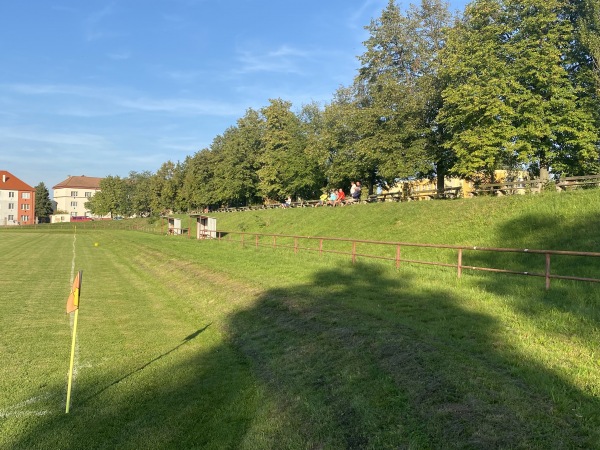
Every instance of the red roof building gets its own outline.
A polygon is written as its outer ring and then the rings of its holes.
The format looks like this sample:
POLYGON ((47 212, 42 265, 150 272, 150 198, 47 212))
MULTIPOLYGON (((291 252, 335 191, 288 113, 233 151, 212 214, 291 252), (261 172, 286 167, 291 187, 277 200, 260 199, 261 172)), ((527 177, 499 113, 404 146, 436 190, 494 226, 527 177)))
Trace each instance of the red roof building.
POLYGON ((7 171, 0 170, 0 226, 13 225, 31 225, 35 224, 35 189, 7 171))

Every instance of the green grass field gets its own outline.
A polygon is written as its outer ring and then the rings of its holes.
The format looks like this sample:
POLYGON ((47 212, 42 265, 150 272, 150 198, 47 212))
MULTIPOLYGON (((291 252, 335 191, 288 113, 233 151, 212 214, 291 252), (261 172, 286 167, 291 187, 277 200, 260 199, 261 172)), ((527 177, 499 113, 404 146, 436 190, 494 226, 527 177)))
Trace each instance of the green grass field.
MULTIPOLYGON (((0 393, 0 449, 129 449, 152 448, 276 449, 495 448, 600 448, 600 284, 555 281, 547 292, 541 279, 484 273, 468 273, 458 280, 454 269, 405 265, 396 270, 393 263, 361 259, 354 266, 348 257, 240 245, 232 242, 198 241, 160 234, 160 225, 125 221, 101 226, 0 230, 0 393), (71 412, 64 414, 71 335, 71 320, 64 312, 73 270, 84 270, 71 412), (133 225, 153 227, 154 233, 127 230, 133 225)), ((310 209, 217 214, 219 229, 383 240, 600 252, 600 191, 587 190, 568 194, 310 209)), ((558 269, 599 276, 600 260, 557 260, 558 269)), ((504 254, 500 264, 522 263, 504 254)))

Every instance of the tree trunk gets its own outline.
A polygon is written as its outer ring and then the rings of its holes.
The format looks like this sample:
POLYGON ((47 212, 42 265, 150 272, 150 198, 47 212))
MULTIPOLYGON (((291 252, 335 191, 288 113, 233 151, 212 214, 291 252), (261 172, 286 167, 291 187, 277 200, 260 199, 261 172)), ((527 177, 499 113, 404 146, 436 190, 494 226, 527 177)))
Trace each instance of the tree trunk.
POLYGON ((540 163, 540 179, 543 184, 549 180, 549 168, 547 164, 540 163))
POLYGON ((438 195, 443 195, 445 187, 445 172, 446 172, 445 168, 442 164, 438 162, 436 170, 437 174, 436 186, 438 195))

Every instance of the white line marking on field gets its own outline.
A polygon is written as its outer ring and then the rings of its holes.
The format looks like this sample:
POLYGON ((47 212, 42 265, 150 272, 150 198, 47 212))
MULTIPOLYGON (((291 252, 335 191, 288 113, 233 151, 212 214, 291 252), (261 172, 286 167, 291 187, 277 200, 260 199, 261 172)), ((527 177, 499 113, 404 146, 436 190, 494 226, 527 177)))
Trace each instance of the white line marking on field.
POLYGON ((71 286, 74 280, 75 267, 76 247, 75 248, 76 242, 76 232, 73 236, 73 242, 72 246, 73 248, 72 252, 73 254, 72 261, 70 279, 70 283, 69 283, 71 286))
POLYGON ((44 410, 40 411, 0 411, 0 418, 19 417, 38 416, 42 416, 46 415, 50 413, 51 412, 47 410, 44 410))
POLYGON ((48 399, 52 396, 49 393, 44 395, 37 396, 21 402, 5 410, 0 410, 0 418, 16 417, 37 416, 41 416, 51 413, 47 410, 37 410, 28 411, 23 408, 48 399))

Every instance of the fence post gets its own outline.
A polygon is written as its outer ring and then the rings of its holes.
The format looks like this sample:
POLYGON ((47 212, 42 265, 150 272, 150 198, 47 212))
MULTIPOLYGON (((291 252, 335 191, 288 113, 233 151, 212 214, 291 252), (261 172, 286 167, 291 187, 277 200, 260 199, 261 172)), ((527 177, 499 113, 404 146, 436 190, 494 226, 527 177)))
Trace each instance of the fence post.
POLYGON ((323 243, 323 239, 320 239, 319 244, 319 254, 322 255, 323 243))
POLYGON ((462 250, 464 249, 460 248, 458 250, 458 254, 457 273, 457 277, 460 278, 461 278, 462 272, 462 250))
POLYGON ((546 261, 545 274, 545 286, 546 290, 549 290, 550 288, 550 254, 546 252, 545 257, 546 261))
POLYGON ((401 246, 399 245, 397 245, 396 250, 396 267, 397 269, 400 267, 401 253, 401 246))
POLYGON ((221 233, 219 230, 218 235, 218 240, 220 243, 221 239, 221 233))
POLYGON ((356 241, 352 241, 352 263, 355 264, 356 260, 356 241))

